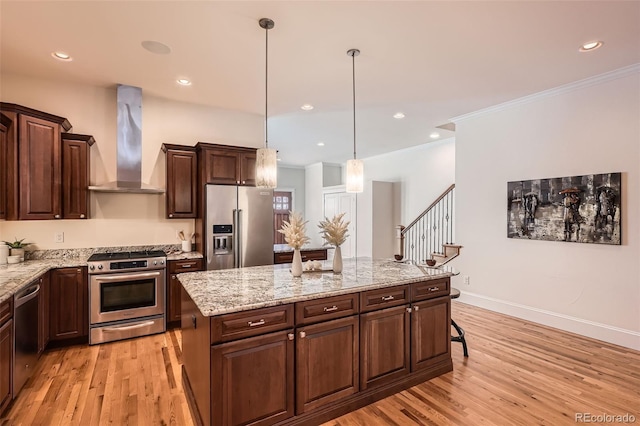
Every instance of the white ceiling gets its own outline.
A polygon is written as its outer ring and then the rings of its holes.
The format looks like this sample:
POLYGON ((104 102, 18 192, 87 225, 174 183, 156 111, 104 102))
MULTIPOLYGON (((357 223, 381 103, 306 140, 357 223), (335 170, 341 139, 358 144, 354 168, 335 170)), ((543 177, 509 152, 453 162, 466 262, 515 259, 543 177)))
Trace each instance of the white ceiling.
MULTIPOLYGON (((1 1, 0 71, 111 87, 118 83, 142 87, 144 94, 264 115, 264 79, 265 35, 257 21, 264 16, 275 20, 275 28, 269 32, 269 144, 278 149, 284 164, 301 165, 319 161, 341 163, 352 156, 353 134, 351 60, 345 51, 357 47, 362 53, 356 58, 357 114, 357 157, 361 158, 429 142, 429 134, 450 118, 636 63, 640 63, 640 1, 368 1, 189 1, 1 1), (143 40, 156 40, 171 47, 170 55, 155 55, 140 47, 143 40), (604 40, 604 47, 589 53, 578 53, 579 45, 593 39, 604 40), (65 50, 75 58, 70 64, 54 60, 49 54, 55 50, 65 50), (182 76, 194 81, 191 87, 181 87, 174 82, 182 76), (315 105, 314 111, 304 112, 299 107, 306 102, 315 105), (402 121, 391 118, 399 110, 407 115, 402 121)), ((454 133, 439 129, 443 139, 454 133)))

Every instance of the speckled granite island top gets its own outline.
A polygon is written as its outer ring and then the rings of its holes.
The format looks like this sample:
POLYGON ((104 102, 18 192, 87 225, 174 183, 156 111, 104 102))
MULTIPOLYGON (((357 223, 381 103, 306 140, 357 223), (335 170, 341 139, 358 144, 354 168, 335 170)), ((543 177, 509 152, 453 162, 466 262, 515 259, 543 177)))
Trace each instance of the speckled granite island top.
MULTIPOLYGON (((402 263, 397 263, 391 260, 374 260, 367 258, 345 259, 342 275, 329 272, 305 272, 302 277, 295 278, 291 275, 288 264, 179 274, 178 278, 189 295, 204 316, 211 316, 260 308, 343 294, 418 282, 452 276, 452 273, 436 269, 430 269, 402 263)), ((330 268, 330 262, 324 262, 325 268, 330 268)))

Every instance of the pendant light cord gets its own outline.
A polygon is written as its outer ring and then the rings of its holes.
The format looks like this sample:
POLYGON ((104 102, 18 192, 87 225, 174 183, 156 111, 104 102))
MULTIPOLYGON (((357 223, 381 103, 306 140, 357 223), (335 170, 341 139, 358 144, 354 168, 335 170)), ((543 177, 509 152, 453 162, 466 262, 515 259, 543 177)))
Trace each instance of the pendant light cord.
POLYGON ((265 127, 264 131, 265 135, 265 148, 268 148, 268 28, 265 28, 265 127))

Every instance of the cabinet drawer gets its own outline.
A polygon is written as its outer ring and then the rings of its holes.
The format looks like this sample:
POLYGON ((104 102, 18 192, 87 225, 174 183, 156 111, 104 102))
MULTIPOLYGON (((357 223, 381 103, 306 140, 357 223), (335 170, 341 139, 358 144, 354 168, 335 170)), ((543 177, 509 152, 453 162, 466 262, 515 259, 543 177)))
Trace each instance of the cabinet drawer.
POLYGON ((411 291, 412 301, 419 301, 449 295, 450 291, 450 281, 449 277, 444 279, 433 280, 417 283, 411 285, 411 291))
POLYGON ((288 328, 292 328, 294 324, 294 307, 292 303, 287 305, 279 306, 223 315, 211 318, 211 342, 213 343, 230 341, 281 330, 288 328))
POLYGON ((406 284, 405 286, 401 286, 372 290, 360 293, 360 311, 365 312, 405 304, 409 302, 409 288, 406 284))
POLYGON ((176 274, 186 272, 201 271, 203 268, 203 259, 184 259, 186 260, 169 261, 168 264, 169 274, 176 274))
POLYGON ((0 325, 4 324, 3 323, 11 318, 13 313, 13 297, 10 297, 10 298, 0 304, 0 325))
MULTIPOLYGON (((301 251, 301 257, 303 262, 310 260, 327 260, 327 252, 326 248, 321 250, 313 250, 301 251)), ((293 256, 293 252, 283 252, 279 253, 274 253, 274 264, 292 263, 293 256)))
POLYGON ((295 303, 295 319, 296 325, 304 325, 318 322, 353 315, 358 313, 358 293, 350 294, 295 303))

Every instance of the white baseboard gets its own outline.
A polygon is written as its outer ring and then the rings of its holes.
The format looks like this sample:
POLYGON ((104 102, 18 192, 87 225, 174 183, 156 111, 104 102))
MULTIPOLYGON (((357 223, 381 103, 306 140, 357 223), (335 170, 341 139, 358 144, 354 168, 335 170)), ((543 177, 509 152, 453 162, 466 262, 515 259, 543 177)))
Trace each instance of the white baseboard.
POLYGON ((640 351, 640 332, 625 329, 553 312, 473 293, 461 291, 461 295, 458 300, 465 303, 548 326, 600 340, 640 351))

